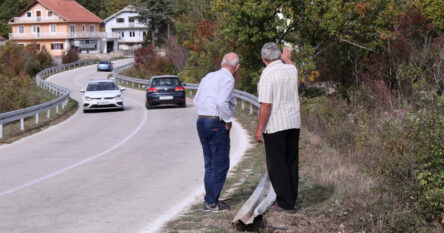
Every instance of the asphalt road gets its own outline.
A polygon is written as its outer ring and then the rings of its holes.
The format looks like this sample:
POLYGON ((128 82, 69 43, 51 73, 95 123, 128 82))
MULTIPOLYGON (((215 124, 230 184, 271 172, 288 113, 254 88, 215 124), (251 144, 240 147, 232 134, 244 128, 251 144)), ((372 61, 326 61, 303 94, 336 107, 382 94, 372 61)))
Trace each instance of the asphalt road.
MULTIPOLYGON (((98 112, 83 114, 80 109, 72 117, 60 124, 12 144, 0 146, 0 232, 14 233, 19 232, 57 233, 114 232, 148 232, 156 230, 164 221, 169 219, 192 201, 200 200, 202 192, 203 158, 195 127, 196 116, 190 99, 187 108, 166 108, 146 110, 144 106, 144 92, 127 88, 124 93, 125 103, 125 112, 114 111, 98 112)), ((53 76, 49 80, 72 90, 71 97, 78 101, 82 100, 80 91, 90 79, 107 78, 108 72, 97 73, 95 65, 61 73, 53 76)), ((239 125, 235 124, 231 133, 232 141, 232 165, 241 156, 246 147, 247 139, 239 125)), ((128 60, 114 62, 115 66, 126 64, 128 60)))

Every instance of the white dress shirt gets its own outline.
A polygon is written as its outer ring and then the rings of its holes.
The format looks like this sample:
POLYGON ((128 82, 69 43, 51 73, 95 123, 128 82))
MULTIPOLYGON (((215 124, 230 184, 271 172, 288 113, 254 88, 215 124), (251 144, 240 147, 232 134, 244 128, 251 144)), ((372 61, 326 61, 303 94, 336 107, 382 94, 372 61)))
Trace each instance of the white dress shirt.
POLYGON ((296 68, 294 65, 284 64, 280 59, 269 64, 262 72, 258 86, 259 102, 272 104, 271 112, 265 129, 265 133, 273 133, 289 129, 299 129, 301 126, 300 105, 298 93, 298 73, 296 68))
POLYGON ((235 82, 234 78, 231 72, 224 68, 217 71, 209 73, 201 80, 198 90, 194 98, 194 105, 198 115, 211 116, 215 116, 219 117, 222 121, 231 123, 235 108, 234 94, 233 93, 235 82))

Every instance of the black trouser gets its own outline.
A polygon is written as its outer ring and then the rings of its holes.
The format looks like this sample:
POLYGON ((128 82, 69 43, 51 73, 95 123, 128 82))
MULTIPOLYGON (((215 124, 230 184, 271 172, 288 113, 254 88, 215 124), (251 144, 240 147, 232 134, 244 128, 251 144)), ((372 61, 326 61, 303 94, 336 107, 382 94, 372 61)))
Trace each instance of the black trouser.
POLYGON ((298 197, 298 149, 300 129, 290 129, 268 134, 264 134, 264 140, 266 152, 266 160, 268 173, 273 187, 276 193, 277 197, 276 201, 279 206, 285 209, 294 209, 297 197, 298 197))

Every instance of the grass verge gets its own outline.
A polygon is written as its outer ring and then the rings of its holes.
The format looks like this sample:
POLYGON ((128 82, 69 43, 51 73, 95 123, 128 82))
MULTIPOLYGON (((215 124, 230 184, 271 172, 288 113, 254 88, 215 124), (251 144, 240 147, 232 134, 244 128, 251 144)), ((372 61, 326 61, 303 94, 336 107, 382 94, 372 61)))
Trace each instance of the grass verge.
MULTIPOLYGON (((252 147, 247 151, 242 160, 235 168, 231 170, 220 199, 225 200, 233 209, 222 213, 203 213, 201 202, 195 204, 181 216, 167 224, 162 232, 242 232, 247 231, 260 232, 343 232, 346 228, 341 219, 351 214, 341 206, 343 199, 351 194, 346 191, 352 184, 366 189, 370 187, 361 187, 360 183, 350 182, 349 177, 359 177, 363 184, 372 184, 366 177, 357 174, 356 169, 351 163, 340 159, 340 155, 334 150, 330 148, 318 137, 302 128, 300 143, 300 174, 298 210, 295 214, 268 211, 254 226, 234 226, 231 222, 238 211, 252 193, 265 171, 265 152, 263 144, 252 143, 252 147)), ((236 118, 247 131, 253 140, 256 124, 256 115, 251 115, 247 112, 239 109, 237 113, 236 118)))

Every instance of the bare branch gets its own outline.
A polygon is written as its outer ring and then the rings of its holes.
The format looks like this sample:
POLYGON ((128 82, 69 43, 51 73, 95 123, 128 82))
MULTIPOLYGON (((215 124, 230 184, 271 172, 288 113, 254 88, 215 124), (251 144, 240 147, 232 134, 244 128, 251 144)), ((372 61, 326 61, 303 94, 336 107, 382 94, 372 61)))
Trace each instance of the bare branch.
POLYGON ((342 42, 345 42, 352 45, 356 47, 358 47, 362 49, 369 50, 367 51, 375 52, 375 51, 371 49, 361 45, 355 43, 341 38, 338 39, 342 42))

